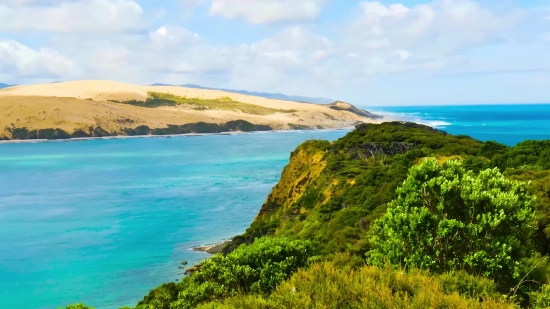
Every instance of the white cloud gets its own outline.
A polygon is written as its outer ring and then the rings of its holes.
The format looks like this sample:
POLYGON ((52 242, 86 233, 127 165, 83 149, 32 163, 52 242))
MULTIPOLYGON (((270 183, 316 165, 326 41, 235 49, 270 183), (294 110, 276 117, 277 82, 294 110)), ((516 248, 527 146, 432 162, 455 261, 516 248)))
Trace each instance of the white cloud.
POLYGON ((433 2, 409 7, 401 4, 385 5, 376 1, 362 2, 358 8, 362 14, 348 29, 342 45, 347 54, 354 54, 358 56, 350 59, 351 63, 360 67, 362 74, 382 74, 399 72, 420 71, 449 70, 462 67, 469 62, 467 56, 471 51, 497 43, 504 44, 514 41, 516 37, 515 28, 520 22, 524 12, 518 9, 504 12, 499 12, 483 6, 472 0, 437 0, 433 2))
POLYGON ((317 18, 324 0, 213 0, 210 9, 210 15, 218 15, 230 19, 241 19, 253 24, 261 24, 285 21, 294 21, 311 20, 317 18))
POLYGON ((204 4, 207 3, 208 0, 180 0, 180 1, 184 6, 189 7, 196 7, 204 4))
POLYGON ((363 48, 371 50, 415 49, 438 54, 449 54, 461 49, 508 39, 509 33, 518 21, 519 14, 515 12, 500 16, 490 10, 471 0, 440 0, 426 4, 422 4, 412 7, 407 7, 401 4, 385 5, 378 2, 363 2, 360 6, 363 12, 362 16, 350 29, 350 42, 355 42, 363 48))
POLYGON ((320 61, 327 57, 332 53, 333 43, 326 38, 314 33, 309 32, 300 27, 290 27, 270 38, 267 38, 252 44, 251 49, 259 57, 264 57, 268 60, 272 61, 275 66, 294 66, 307 67, 320 61))
MULTIPOLYGON (((60 75, 64 78, 111 79, 142 84, 161 82, 177 84, 193 83, 211 86, 329 97, 345 100, 350 97, 371 99, 371 93, 397 98, 397 94, 389 93, 401 76, 416 76, 411 82, 417 86, 430 76, 477 71, 497 71, 512 67, 517 71, 550 64, 550 59, 540 62, 547 47, 540 42, 548 31, 546 13, 539 10, 537 19, 518 8, 499 10, 484 6, 472 0, 440 0, 416 6, 388 5, 370 1, 355 5, 357 19, 344 18, 332 24, 329 33, 318 32, 327 29, 310 23, 306 26, 270 25, 269 31, 276 30, 275 34, 251 41, 224 44, 205 34, 213 28, 206 27, 203 34, 201 24, 191 23, 190 30, 182 26, 181 15, 166 15, 166 23, 149 27, 143 24, 144 13, 136 2, 128 0, 64 0, 61 4, 52 0, 11 0, 0 1, 0 20, 6 16, 4 10, 18 13, 20 25, 0 24, 0 30, 32 30, 44 29, 52 34, 43 44, 49 49, 32 49, 12 41, 4 41, 0 47, 0 80, 6 74, 14 78, 60 75), (30 19, 22 18, 21 11, 37 12, 38 8, 53 12, 64 11, 53 17, 41 17, 34 12, 30 19), (381 87, 385 92, 367 88, 375 81, 392 77, 392 87, 381 87), (529 40, 538 40, 541 46, 525 55, 529 40), (97 32, 101 35, 82 35, 83 31, 97 32), (96 21, 95 13, 105 18, 96 21), (529 23, 520 19, 529 15, 529 23), (118 18, 109 20, 110 13, 118 18)), ((211 14, 258 23, 311 19, 318 16, 322 1, 224 0, 186 0, 185 5, 210 4, 211 14)), ((216 29, 224 41, 237 41, 229 29, 216 29)))
POLYGON ((118 32, 144 29, 144 22, 142 17, 143 11, 141 7, 137 2, 130 0, 75 0, 71 1, 29 0, 10 0, 10 2, 0 5, 0 31, 26 31, 31 30, 67 33, 84 32, 118 32))
POLYGON ((35 50, 12 40, 0 40, 0 71, 4 73, 10 73, 13 75, 22 77, 33 76, 61 76, 67 73, 73 66, 72 62, 66 59, 54 51, 46 49, 35 50))
POLYGON ((165 51, 169 49, 170 50, 181 48, 183 44, 195 44, 199 42, 199 35, 181 27, 171 26, 161 26, 156 30, 150 33, 150 38, 154 48, 165 51))

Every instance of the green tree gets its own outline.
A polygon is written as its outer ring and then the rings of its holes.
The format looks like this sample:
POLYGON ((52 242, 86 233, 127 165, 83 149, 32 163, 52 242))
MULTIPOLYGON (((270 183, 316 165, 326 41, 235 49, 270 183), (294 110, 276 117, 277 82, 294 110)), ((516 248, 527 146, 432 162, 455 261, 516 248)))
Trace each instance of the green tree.
POLYGON ((487 169, 478 174, 465 170, 460 161, 450 161, 440 167, 435 160, 423 160, 420 165, 412 167, 406 180, 397 191, 398 197, 390 203, 386 214, 374 223, 371 241, 372 249, 367 255, 367 261, 371 264, 381 266, 386 262, 407 267, 418 267, 441 273, 447 271, 464 270, 472 274, 495 278, 496 282, 505 282, 519 275, 522 259, 531 256, 530 237, 535 229, 534 216, 534 207, 535 199, 527 190, 525 183, 506 179, 497 169, 487 169))
POLYGON ((301 267, 307 266, 313 259, 315 251, 311 242, 302 240, 294 240, 286 238, 269 238, 265 237, 258 239, 250 245, 242 245, 228 255, 218 254, 200 263, 196 272, 192 275, 185 278, 179 285, 167 284, 151 291, 138 305, 137 309, 161 309, 165 308, 180 309, 195 308, 199 304, 210 301, 219 301, 239 293, 269 293, 282 281, 287 279, 301 267), (178 292, 177 299, 174 295, 178 292))
POLYGON ((534 309, 540 309, 549 308, 550 306, 550 285, 546 284, 539 289, 541 290, 531 293, 530 294, 530 307, 534 309))
MULTIPOLYGON (((66 306, 66 309, 94 309, 93 307, 89 307, 81 303, 76 303, 78 304, 74 304, 66 306)), ((58 308, 61 309, 63 308, 58 308)))

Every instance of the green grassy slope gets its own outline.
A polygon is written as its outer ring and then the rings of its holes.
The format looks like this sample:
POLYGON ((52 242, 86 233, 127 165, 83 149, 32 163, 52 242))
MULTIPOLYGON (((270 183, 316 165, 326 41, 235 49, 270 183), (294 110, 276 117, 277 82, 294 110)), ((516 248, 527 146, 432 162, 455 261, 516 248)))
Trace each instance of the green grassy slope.
POLYGON ((136 308, 204 308, 496 308, 545 308, 550 305, 549 266, 542 257, 549 254, 550 234, 550 141, 526 141, 511 148, 495 142, 481 142, 466 136, 456 136, 414 123, 391 122, 380 124, 364 124, 335 142, 309 141, 302 144, 291 154, 290 161, 283 171, 279 183, 274 187, 249 228, 218 255, 200 264, 193 275, 178 283, 170 283, 151 291, 136 308), (534 231, 528 241, 534 251, 523 263, 512 290, 491 279, 472 276, 463 272, 435 273, 413 269, 402 269, 399 264, 386 269, 366 265, 366 257, 373 248, 373 223, 386 214, 387 206, 397 198, 396 189, 403 185, 412 167, 421 164, 423 158, 435 158, 438 164, 446 166, 445 162, 457 159, 463 162, 461 166, 475 175, 486 168, 497 168, 508 179, 526 182, 527 194, 536 196, 534 208, 536 220, 530 223, 534 231))

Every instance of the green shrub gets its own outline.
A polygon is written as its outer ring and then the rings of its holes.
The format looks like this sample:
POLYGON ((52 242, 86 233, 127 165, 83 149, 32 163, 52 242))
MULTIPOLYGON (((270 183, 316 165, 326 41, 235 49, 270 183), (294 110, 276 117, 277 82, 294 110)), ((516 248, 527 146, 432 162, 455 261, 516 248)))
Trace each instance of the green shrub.
POLYGON ((373 249, 368 255, 368 262, 373 265, 383 265, 387 262, 396 265, 415 268, 424 268, 436 272, 464 270, 471 274, 495 278, 500 283, 519 277, 520 261, 532 255, 530 239, 535 227, 534 216, 535 199, 528 191, 524 183, 506 179, 502 174, 495 169, 482 171, 477 175, 464 169, 460 161, 450 161, 440 167, 435 160, 425 160, 421 165, 411 168, 409 175, 401 187, 397 190, 398 196, 388 207, 387 213, 374 224, 371 244, 373 249))
POLYGON ((544 284, 538 291, 531 293, 530 294, 530 307, 533 309, 542 309, 549 308, 550 306, 550 285, 548 284, 544 284))
POLYGON ((167 308, 169 302, 171 309, 181 309, 194 308, 199 304, 210 301, 219 301, 239 293, 269 293, 282 281, 287 279, 299 268, 308 265, 314 256, 313 245, 307 241, 293 240, 285 238, 265 238, 257 239, 252 245, 242 245, 228 255, 218 254, 200 263, 198 267, 199 270, 176 285, 164 285, 152 291, 139 303, 137 308, 147 309, 151 308, 160 309, 167 308), (173 296, 178 292, 177 298, 173 296))
MULTIPOLYGON (((75 304, 66 306, 66 308, 64 309, 94 309, 93 307, 89 307, 83 304, 79 303, 75 304)), ((63 308, 58 308, 61 309, 63 308)))
POLYGON ((382 269, 375 267, 364 267, 357 269, 347 267, 341 268, 335 267, 332 263, 314 264, 308 270, 299 270, 290 280, 283 282, 270 296, 258 295, 239 295, 228 299, 222 302, 213 302, 197 307, 201 309, 258 308, 280 309, 289 308, 347 308, 351 309, 374 308, 485 308, 515 308, 513 304, 500 300, 501 296, 495 289, 495 285, 492 281, 463 274, 459 277, 454 279, 451 275, 441 278, 422 271, 412 270, 407 273, 402 271, 393 271, 387 268, 382 269))

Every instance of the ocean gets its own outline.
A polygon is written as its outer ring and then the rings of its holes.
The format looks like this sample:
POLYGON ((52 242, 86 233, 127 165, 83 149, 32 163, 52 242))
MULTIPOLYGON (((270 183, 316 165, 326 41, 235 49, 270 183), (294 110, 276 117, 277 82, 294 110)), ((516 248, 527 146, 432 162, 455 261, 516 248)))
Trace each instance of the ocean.
MULTIPOLYGON (((98 309, 115 309, 127 305, 133 306, 151 289, 165 282, 179 280, 182 276, 181 261, 185 260, 192 264, 206 258, 209 254, 189 250, 194 246, 217 242, 241 233, 248 227, 287 163, 291 151, 302 142, 311 138, 333 140, 345 135, 347 131, 305 131, 162 138, 140 138, 6 144, 0 144, 0 309, 27 309, 56 308, 72 303, 83 302, 98 309)), ((512 146, 525 139, 550 139, 550 105, 499 105, 494 106, 399 107, 366 108, 371 111, 384 113, 395 118, 427 124, 454 134, 466 134, 481 140, 495 140, 512 146)))
POLYGON ((471 136, 482 141, 493 140, 511 146, 527 139, 550 139, 550 104, 523 104, 519 105, 495 105, 429 106, 405 107, 375 107, 367 110, 407 121, 411 121, 431 126, 453 134, 461 134, 471 136))

